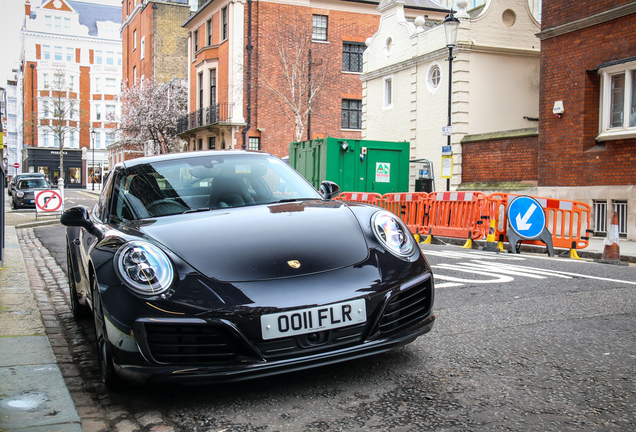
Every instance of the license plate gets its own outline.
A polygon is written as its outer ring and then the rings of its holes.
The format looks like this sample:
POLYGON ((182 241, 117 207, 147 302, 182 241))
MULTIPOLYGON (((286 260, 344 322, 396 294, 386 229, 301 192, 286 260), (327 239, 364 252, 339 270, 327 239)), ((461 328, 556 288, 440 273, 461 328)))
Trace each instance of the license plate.
POLYGON ((345 302, 285 312, 263 315, 261 319, 262 336, 264 340, 286 337, 333 329, 366 322, 366 306, 364 298, 345 302))

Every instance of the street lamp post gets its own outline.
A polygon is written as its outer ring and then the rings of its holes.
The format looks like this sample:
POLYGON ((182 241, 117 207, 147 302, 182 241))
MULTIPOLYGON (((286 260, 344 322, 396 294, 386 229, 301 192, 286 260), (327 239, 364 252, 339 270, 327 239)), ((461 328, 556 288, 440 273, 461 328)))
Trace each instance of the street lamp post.
POLYGON ((95 172, 95 137, 96 133, 94 129, 91 130, 92 144, 92 177, 91 181, 92 185, 92 189, 94 192, 95 184, 94 180, 95 172))
MULTIPOLYGON (((448 91, 448 124, 447 145, 451 147, 451 139, 452 129, 451 116, 452 94, 452 63, 454 58, 452 54, 453 49, 455 46, 457 41, 459 25, 459 19, 455 17, 454 12, 451 7, 450 13, 443 22, 446 36, 446 45, 449 50, 449 55, 448 60, 449 64, 448 91)), ((450 178, 447 178, 447 190, 450 191, 450 178)))

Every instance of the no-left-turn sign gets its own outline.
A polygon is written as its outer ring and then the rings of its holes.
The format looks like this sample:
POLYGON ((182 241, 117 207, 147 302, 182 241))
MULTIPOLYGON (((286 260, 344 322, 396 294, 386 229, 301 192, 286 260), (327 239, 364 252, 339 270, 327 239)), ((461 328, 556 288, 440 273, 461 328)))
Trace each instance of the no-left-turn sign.
POLYGON ((51 190, 43 190, 36 193, 35 198, 35 202, 37 210, 40 211, 53 212, 58 211, 62 208, 63 201, 62 197, 59 191, 51 190))

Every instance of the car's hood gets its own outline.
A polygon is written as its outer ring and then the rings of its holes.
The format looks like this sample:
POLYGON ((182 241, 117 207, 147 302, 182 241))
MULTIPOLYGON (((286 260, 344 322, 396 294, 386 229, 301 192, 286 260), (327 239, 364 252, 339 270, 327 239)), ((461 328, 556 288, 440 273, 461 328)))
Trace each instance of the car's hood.
POLYGON ((368 255, 368 247, 357 219, 345 204, 333 201, 325 202, 318 200, 215 210, 207 212, 157 218, 156 223, 139 228, 142 232, 163 244, 205 276, 222 281, 240 282, 271 279, 316 273, 353 265, 364 261, 368 255))

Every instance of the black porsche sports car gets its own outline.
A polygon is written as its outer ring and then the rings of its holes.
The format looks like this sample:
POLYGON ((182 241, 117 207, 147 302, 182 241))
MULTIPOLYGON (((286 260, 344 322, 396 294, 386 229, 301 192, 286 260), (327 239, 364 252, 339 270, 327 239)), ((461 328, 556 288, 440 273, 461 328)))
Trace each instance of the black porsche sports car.
POLYGON ((149 382, 174 380, 198 382, 239 380, 328 364, 395 349, 430 331, 433 326, 434 281, 429 265, 411 234, 397 216, 375 206, 331 200, 340 190, 334 182, 323 182, 320 193, 286 163, 268 153, 241 151, 208 151, 134 159, 117 165, 112 171, 94 208, 74 207, 64 212, 60 221, 67 226, 68 269, 71 307, 76 318, 92 315, 103 381, 108 385, 118 385, 121 379, 149 382))

